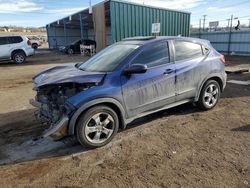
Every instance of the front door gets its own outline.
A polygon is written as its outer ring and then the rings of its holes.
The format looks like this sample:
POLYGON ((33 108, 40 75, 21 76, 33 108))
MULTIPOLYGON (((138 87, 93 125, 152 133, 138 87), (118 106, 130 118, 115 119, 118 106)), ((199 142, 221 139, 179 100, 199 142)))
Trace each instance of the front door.
POLYGON ((8 42, 7 37, 0 37, 0 59, 10 58, 10 48, 11 48, 9 43, 8 42))
POLYGON ((167 41, 158 43, 145 47, 130 64, 147 64, 148 68, 147 72, 142 74, 135 74, 128 76, 123 75, 121 81, 122 79, 122 89, 124 102, 128 113, 129 117, 132 117, 144 113, 156 110, 166 105, 175 101, 175 64, 170 61, 169 49, 167 41))

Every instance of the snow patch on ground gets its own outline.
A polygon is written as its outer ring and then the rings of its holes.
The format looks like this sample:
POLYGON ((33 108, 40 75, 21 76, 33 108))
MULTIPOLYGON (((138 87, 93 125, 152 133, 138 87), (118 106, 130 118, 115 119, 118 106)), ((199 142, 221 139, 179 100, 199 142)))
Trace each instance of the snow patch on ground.
POLYGON ((41 158, 66 154, 73 153, 71 152, 86 150, 76 143, 74 140, 70 139, 65 139, 61 141, 54 141, 47 139, 41 139, 34 141, 35 140, 30 140, 26 141, 19 145, 15 143, 13 144, 6 145, 5 149, 4 150, 6 156, 8 156, 4 159, 0 161, 0 165, 19 162, 32 160, 41 158))
POLYGON ((230 83, 241 85, 250 85, 250 80, 248 81, 243 81, 235 80, 231 80, 227 82, 230 83))

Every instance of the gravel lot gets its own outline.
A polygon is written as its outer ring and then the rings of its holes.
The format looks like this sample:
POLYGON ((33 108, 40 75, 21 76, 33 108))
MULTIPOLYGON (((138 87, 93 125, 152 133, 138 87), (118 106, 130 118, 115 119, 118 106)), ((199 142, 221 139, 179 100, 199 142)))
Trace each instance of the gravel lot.
MULTIPOLYGON (((33 114, 35 110, 27 101, 35 95, 32 89, 32 76, 44 69, 63 63, 84 61, 85 58, 78 55, 74 56, 68 56, 45 50, 41 50, 33 57, 28 59, 27 64, 19 65, 4 63, 0 65, 0 177, 1 187, 108 187, 224 187, 250 187, 250 86, 228 84, 218 105, 213 110, 204 112, 200 111, 191 104, 187 104, 176 108, 154 114, 138 120, 130 125, 126 130, 119 132, 115 139, 108 145, 102 148, 90 150, 81 147, 71 137, 58 142, 47 140, 34 140, 43 130, 43 126, 36 121, 33 114)), ((244 57, 228 57, 227 66, 242 66, 250 69, 250 58, 244 57)), ((245 81, 250 80, 250 73, 230 74, 228 79, 245 81)))

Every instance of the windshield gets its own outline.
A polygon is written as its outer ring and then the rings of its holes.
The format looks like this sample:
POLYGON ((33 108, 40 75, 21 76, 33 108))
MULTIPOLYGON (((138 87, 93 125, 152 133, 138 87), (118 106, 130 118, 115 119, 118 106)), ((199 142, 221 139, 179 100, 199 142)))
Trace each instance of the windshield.
POLYGON ((79 40, 76 40, 70 44, 74 45, 72 44, 80 43, 81 40, 77 39, 79 40))
POLYGON ((77 67, 82 70, 84 71, 93 72, 112 72, 121 62, 123 60, 133 51, 139 46, 135 45, 119 44, 115 44, 106 48, 85 62, 78 65, 77 67))

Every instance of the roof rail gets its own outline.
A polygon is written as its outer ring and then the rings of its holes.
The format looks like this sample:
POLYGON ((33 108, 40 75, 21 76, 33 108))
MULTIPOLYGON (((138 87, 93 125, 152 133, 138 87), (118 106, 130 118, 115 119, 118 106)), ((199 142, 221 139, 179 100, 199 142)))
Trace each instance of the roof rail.
POLYGON ((138 36, 136 37, 132 37, 123 39, 122 41, 128 41, 135 40, 139 40, 143 41, 155 39, 157 37, 155 36, 138 36))

